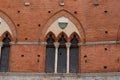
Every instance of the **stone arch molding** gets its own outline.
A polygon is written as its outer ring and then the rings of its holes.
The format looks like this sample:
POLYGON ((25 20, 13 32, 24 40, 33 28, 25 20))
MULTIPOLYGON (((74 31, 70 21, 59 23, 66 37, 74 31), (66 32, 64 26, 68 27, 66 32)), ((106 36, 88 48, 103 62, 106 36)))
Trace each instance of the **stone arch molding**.
POLYGON ((16 41, 17 35, 17 31, 14 23, 10 17, 4 12, 1 10, 0 11, 0 41, 2 41, 2 39, 3 39, 6 32, 10 34, 8 35, 12 36, 10 37, 12 41, 16 41))
POLYGON ((49 32, 53 32, 57 38, 58 34, 59 36, 59 33, 63 32, 67 34, 67 37, 70 37, 71 34, 75 32, 79 35, 80 39, 81 42, 85 42, 85 33, 82 25, 76 17, 72 14, 66 10, 61 10, 57 12, 52 16, 50 17, 45 25, 43 30, 42 33, 43 36, 41 37, 44 37, 45 39, 45 37, 49 32), (57 22, 59 18, 63 18, 61 17, 66 18, 70 21, 69 22, 66 28, 64 29, 60 29, 58 26, 57 22))

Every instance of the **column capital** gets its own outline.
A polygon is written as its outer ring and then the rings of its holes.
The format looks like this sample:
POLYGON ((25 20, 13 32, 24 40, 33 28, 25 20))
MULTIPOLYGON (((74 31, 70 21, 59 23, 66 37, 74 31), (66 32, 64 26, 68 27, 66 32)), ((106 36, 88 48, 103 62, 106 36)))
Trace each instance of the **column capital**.
POLYGON ((0 42, 0 48, 3 44, 3 42, 0 42))
POLYGON ((58 48, 59 46, 59 42, 54 42, 54 46, 58 48))
POLYGON ((69 42, 68 43, 67 41, 66 46, 68 49, 71 45, 71 43, 69 42))

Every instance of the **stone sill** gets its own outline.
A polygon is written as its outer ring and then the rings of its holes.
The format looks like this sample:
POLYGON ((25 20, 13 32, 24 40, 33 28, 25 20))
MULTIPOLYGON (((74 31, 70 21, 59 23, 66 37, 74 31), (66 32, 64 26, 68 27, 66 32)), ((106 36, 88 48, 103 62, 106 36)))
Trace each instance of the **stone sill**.
POLYGON ((56 74, 52 73, 31 73, 21 72, 23 73, 19 72, 0 72, 0 76, 37 76, 41 77, 39 76, 45 77, 49 77, 47 76, 52 77, 95 77, 100 76, 98 77, 112 76, 120 76, 120 72, 114 72, 100 73, 72 73, 68 74, 64 73, 60 73, 56 74))

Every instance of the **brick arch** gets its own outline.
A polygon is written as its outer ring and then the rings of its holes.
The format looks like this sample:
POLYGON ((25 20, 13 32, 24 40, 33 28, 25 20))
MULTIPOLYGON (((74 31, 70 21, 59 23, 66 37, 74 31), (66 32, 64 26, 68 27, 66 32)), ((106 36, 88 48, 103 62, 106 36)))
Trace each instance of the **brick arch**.
POLYGON ((81 42, 80 39, 79 35, 75 32, 74 32, 70 35, 69 39, 69 43, 70 42, 74 35, 75 35, 78 41, 81 42))
MULTIPOLYGON (((0 10, 0 17, 7 23, 11 30, 13 34, 11 37, 12 41, 16 41, 17 37, 17 30, 14 22, 13 21, 4 11, 0 10)), ((3 36, 1 36, 0 41, 2 40, 3 36)), ((5 31, 5 33, 6 33, 6 32, 5 31)))
POLYGON ((62 37, 60 36, 64 35, 64 37, 68 43, 68 36, 63 32, 62 32, 58 34, 60 35, 57 36, 57 41, 62 37))
POLYGON ((72 21, 75 25, 76 27, 77 25, 77 29, 78 29, 80 34, 80 38, 81 42, 85 42, 85 32, 82 25, 78 19, 71 13, 69 11, 62 9, 64 10, 61 10, 52 15, 45 24, 43 29, 42 32, 43 37, 42 35, 43 39, 47 30, 54 21, 63 16, 67 18, 72 21))
POLYGON ((7 33, 9 38, 12 42, 13 40, 13 39, 11 35, 8 31, 7 31, 3 33, 1 38, 1 42, 5 37, 7 33))
POLYGON ((53 35, 52 36, 55 41, 57 41, 57 39, 55 35, 51 30, 49 33, 48 31, 48 33, 44 39, 46 39, 43 41, 46 41, 49 37, 49 35, 53 35))

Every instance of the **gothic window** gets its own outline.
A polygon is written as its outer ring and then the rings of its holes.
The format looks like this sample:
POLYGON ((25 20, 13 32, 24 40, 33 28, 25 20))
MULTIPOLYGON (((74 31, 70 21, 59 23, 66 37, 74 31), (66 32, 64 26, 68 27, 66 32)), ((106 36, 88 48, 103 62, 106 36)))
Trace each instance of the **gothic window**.
POLYGON ((66 55, 67 52, 65 42, 66 44, 66 40, 64 35, 62 34, 59 40, 57 41, 60 43, 58 51, 58 58, 57 71, 59 73, 66 73, 66 69, 67 59, 67 53, 66 55))
POLYGON ((70 73, 77 73, 78 71, 78 58, 79 54, 78 56, 79 50, 77 43, 78 45, 78 38, 77 40, 76 36, 75 34, 71 40, 70 54, 70 66, 69 64, 70 68, 70 71, 69 69, 70 73))
MULTIPOLYGON (((77 73, 78 71, 78 63, 79 51, 79 47, 78 45, 79 39, 78 37, 84 35, 82 34, 83 35, 80 34, 81 30, 80 32, 77 27, 72 21, 73 21, 76 19, 73 20, 72 17, 69 18, 65 16, 62 16, 60 17, 53 22, 49 27, 47 31, 46 30, 46 34, 47 34, 52 31, 55 35, 56 36, 58 41, 57 40, 54 44, 54 46, 53 51, 52 49, 47 52, 47 56, 49 52, 50 53, 52 52, 50 51, 54 52, 54 56, 53 54, 54 58, 53 56, 54 62, 53 60, 51 61, 55 63, 54 64, 53 68, 54 66, 53 70, 54 68, 53 72, 56 73, 77 73), (66 38, 69 37, 71 38, 66 38), (70 42, 67 42, 68 41, 70 42)), ((48 63, 52 62, 49 60, 50 62, 48 63)), ((52 19, 50 22, 51 23, 52 19)), ((75 21, 75 23, 76 22, 78 21, 75 21)), ((48 51, 48 46, 47 49, 48 51)), ((83 31, 82 33, 84 33, 83 31)), ((79 25, 79 22, 78 23, 79 25)))
POLYGON ((3 38, 3 43, 4 43, 2 48, 1 51, 1 60, 0 71, 3 72, 7 72, 8 71, 9 63, 9 56, 10 50, 10 46, 9 42, 11 41, 9 37, 8 38, 8 34, 7 33, 4 39, 3 38))
POLYGON ((46 72, 49 73, 53 73, 54 71, 55 57, 55 50, 54 43, 55 39, 54 41, 53 36, 54 35, 50 34, 47 40, 46 53, 46 72))

